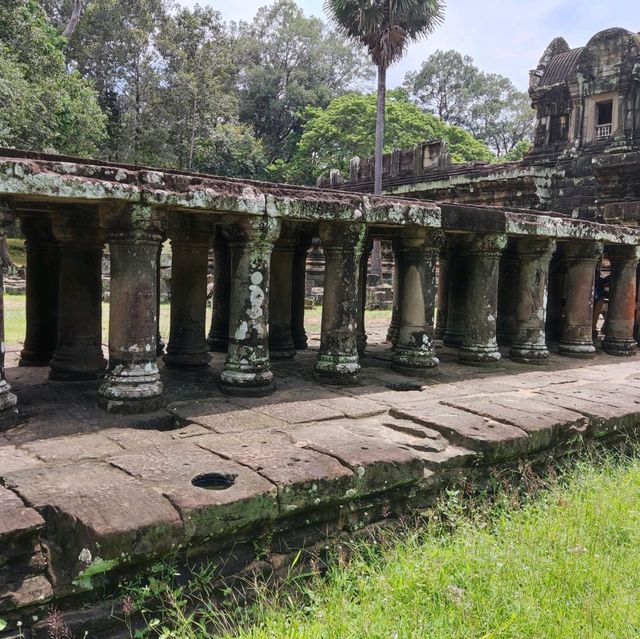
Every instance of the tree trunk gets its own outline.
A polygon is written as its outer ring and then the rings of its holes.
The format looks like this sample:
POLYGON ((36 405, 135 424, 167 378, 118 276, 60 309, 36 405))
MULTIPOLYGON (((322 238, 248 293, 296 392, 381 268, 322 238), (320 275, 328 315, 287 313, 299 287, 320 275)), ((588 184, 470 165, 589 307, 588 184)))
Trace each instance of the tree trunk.
POLYGON ((64 30, 62 35, 67 38, 71 37, 76 29, 80 19, 83 7, 83 0, 74 0, 72 9, 72 13, 70 18, 64 30))
MULTIPOLYGON (((383 155, 384 139, 385 110, 386 88, 386 68, 381 65, 378 68, 377 101, 375 146, 374 161, 374 194, 379 196, 382 192, 383 155)), ((381 243, 379 240, 374 240, 371 258, 371 267, 370 272, 372 284, 376 285, 382 283, 382 266, 381 243)))
POLYGON ((9 253, 7 239, 4 235, 0 237, 0 268, 11 271, 16 269, 17 267, 15 263, 12 259, 9 253))

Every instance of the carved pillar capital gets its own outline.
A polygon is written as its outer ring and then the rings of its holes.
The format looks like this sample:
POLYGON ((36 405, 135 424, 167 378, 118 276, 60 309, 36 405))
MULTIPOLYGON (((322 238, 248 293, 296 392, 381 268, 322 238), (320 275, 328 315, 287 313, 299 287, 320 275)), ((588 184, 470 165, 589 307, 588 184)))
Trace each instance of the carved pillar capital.
POLYGON ((485 256, 490 257, 499 257, 507 245, 508 239, 506 234, 476 234, 467 238, 466 243, 467 252, 471 255, 485 256))
POLYGON ((603 254, 603 244, 600 242, 587 241, 583 242, 571 241, 566 244, 564 254, 566 263, 593 263, 595 265, 601 258, 603 254))

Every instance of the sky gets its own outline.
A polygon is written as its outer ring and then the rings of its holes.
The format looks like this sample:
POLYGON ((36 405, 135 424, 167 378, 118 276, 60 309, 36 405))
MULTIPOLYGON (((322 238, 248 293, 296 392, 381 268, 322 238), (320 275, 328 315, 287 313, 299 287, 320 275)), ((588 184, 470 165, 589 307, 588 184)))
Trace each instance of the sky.
MULTIPOLYGON (((558 36, 564 37, 571 47, 583 46, 597 32, 610 27, 621 27, 638 32, 640 28, 640 0, 610 0, 606 2, 595 0, 448 0, 445 21, 428 39, 412 45, 404 59, 388 71, 388 86, 401 85, 407 71, 417 70, 426 58, 437 49, 455 49, 466 55, 470 55, 482 70, 508 76, 522 91, 528 87, 528 71, 536 67, 540 57, 551 40, 558 36)), ((211 6, 220 12, 225 20, 250 20, 260 6, 271 3, 267 0, 197 0, 199 4, 211 6)), ((323 12, 323 0, 297 0, 305 14, 326 18, 323 12)), ((196 0, 178 0, 181 5, 194 6, 196 0)))

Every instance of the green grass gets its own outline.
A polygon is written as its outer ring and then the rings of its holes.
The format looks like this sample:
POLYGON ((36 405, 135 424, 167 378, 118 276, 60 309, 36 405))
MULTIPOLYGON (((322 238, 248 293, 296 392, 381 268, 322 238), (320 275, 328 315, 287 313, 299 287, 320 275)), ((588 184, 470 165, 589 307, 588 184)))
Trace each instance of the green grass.
POLYGON ((233 623, 219 611, 213 611, 200 590, 199 603, 193 615, 185 612, 194 599, 187 590, 167 587, 163 610, 149 613, 155 627, 147 636, 191 639, 220 636, 241 639, 392 639, 424 638, 433 639, 545 639, 638 638, 640 631, 640 460, 607 458, 596 463, 581 463, 566 476, 521 495, 505 491, 495 500, 475 499, 467 503, 460 493, 454 492, 428 516, 421 526, 375 540, 355 544, 349 561, 335 562, 326 573, 278 590, 258 589, 258 604, 237 614, 233 623))

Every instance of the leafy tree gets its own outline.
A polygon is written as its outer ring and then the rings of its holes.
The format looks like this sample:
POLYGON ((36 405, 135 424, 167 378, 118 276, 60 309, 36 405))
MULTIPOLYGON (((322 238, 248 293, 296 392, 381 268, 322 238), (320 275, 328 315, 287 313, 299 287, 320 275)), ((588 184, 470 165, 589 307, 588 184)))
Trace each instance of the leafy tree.
POLYGON ((324 107, 335 97, 369 76, 363 57, 334 32, 329 31, 320 19, 306 17, 293 0, 276 0, 272 5, 259 9, 251 24, 240 24, 236 52, 243 55, 239 80, 239 113, 241 121, 251 125, 257 136, 262 139, 270 161, 290 158, 300 134, 304 109, 310 106, 324 107))
POLYGON ((105 134, 105 123, 92 85, 77 72, 68 70, 65 64, 64 47, 65 42, 48 23, 44 12, 36 0, 6 0, 0 7, 0 145, 80 155, 92 155, 105 134))
POLYGON ((325 6, 337 26, 344 34, 365 46, 372 61, 377 66, 377 109, 376 124, 374 193, 378 194, 382 193, 382 158, 384 142, 386 75, 387 68, 401 58, 410 42, 420 39, 433 31, 443 18, 444 5, 438 0, 380 0, 374 3, 367 0, 326 0, 325 6))
MULTIPOLYGON (((369 157, 375 149, 375 125, 377 114, 377 95, 350 93, 333 100, 326 109, 310 108, 307 112, 307 120, 295 154, 286 174, 293 181, 313 184, 316 178, 334 167, 348 173, 350 159, 355 156, 369 157)), ((491 161, 492 155, 485 144, 477 140, 468 132, 460 128, 448 125, 432 115, 426 113, 410 100, 403 89, 388 91, 385 109, 385 153, 395 148, 407 148, 426 141, 443 139, 448 141, 450 153, 454 161, 491 161)))
POLYGON ((518 90, 507 77, 484 73, 473 63, 473 59, 454 50, 444 51, 438 50, 427 59, 417 73, 408 73, 405 79, 405 85, 419 104, 427 111, 436 115, 445 122, 464 127, 477 137, 484 140, 499 155, 504 155, 515 149, 520 142, 531 138, 534 115, 528 95, 518 90))

